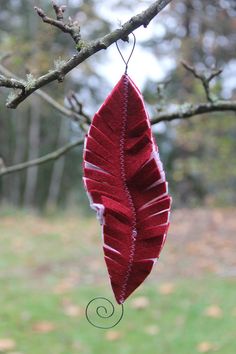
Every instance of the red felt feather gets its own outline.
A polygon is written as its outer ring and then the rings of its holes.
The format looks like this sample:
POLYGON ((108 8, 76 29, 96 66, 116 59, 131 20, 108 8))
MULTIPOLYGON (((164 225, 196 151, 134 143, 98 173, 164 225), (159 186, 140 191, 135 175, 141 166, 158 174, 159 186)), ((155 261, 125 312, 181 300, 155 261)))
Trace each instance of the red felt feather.
POLYGON ((114 294, 118 303, 122 303, 144 280, 150 272, 155 261, 159 256, 165 240, 169 224, 169 216, 171 199, 168 194, 164 171, 159 157, 158 150, 153 138, 149 121, 140 91, 126 73, 117 84, 94 117, 85 141, 84 152, 84 183, 91 202, 91 207, 96 210, 103 228, 104 254, 114 294))

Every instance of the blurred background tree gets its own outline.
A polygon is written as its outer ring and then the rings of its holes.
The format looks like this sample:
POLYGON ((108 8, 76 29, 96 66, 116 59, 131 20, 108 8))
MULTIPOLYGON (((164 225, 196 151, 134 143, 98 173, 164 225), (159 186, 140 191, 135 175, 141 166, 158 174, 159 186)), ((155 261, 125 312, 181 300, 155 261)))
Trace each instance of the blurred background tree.
MULTIPOLYGON (((151 37, 141 41, 137 38, 141 50, 153 56, 161 67, 162 75, 159 83, 155 79, 155 67, 153 67, 153 79, 147 76, 142 88, 152 118, 167 107, 174 107, 178 103, 192 102, 197 103, 206 100, 202 83, 180 65, 182 58, 201 71, 208 71, 215 67, 223 68, 223 73, 212 82, 212 93, 226 99, 236 99, 236 70, 235 47, 236 40, 235 1, 225 0, 210 1, 190 0, 181 1, 175 0, 151 28, 151 37)), ((235 114, 226 112, 205 115, 187 120, 159 124, 154 128, 167 174, 175 206, 222 205, 230 205, 235 203, 236 171, 234 160, 236 144, 236 135, 235 114)), ((30 73, 37 77, 73 54, 74 50, 73 45, 66 34, 61 33, 54 28, 42 23, 33 10, 34 5, 42 7, 46 13, 52 13, 50 1, 14 0, 1 3, 0 20, 0 56, 10 55, 3 60, 3 64, 19 76, 24 77, 30 73)), ((43 155, 74 139, 81 134, 79 125, 56 111, 36 96, 32 96, 15 110, 6 109, 5 104, 8 90, 0 89, 0 156, 8 166, 43 155)), ((1 202, 17 206, 34 207, 38 209, 75 206, 86 208, 87 202, 81 179, 82 147, 77 147, 55 162, 33 167, 27 170, 0 178, 0 192, 1 202)), ((44 89, 63 105, 69 102, 64 98, 74 90, 88 115, 92 116, 104 99, 113 85, 106 72, 109 61, 109 50, 92 57, 70 73, 63 84, 52 83, 44 89)), ((80 1, 66 0, 68 14, 74 19, 77 19, 81 27, 82 38, 95 39, 107 33, 117 25, 110 14, 115 12, 118 20, 123 20, 123 16, 130 16, 151 3, 149 0, 140 2, 134 1, 103 1, 102 5, 96 1, 80 1)))

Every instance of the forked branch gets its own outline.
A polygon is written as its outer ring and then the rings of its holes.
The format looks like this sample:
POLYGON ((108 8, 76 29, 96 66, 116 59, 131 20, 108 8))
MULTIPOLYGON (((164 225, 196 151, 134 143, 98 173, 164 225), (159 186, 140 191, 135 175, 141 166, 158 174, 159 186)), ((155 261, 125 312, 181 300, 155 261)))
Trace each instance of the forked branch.
POLYGON ((196 78, 200 80, 204 89, 206 97, 209 102, 214 102, 214 99, 210 91, 210 83, 213 79, 214 78, 218 76, 222 73, 223 69, 212 69, 209 74, 205 73, 202 73, 198 72, 196 68, 193 66, 192 66, 185 61, 182 61, 182 64, 186 70, 190 71, 194 76, 196 78))

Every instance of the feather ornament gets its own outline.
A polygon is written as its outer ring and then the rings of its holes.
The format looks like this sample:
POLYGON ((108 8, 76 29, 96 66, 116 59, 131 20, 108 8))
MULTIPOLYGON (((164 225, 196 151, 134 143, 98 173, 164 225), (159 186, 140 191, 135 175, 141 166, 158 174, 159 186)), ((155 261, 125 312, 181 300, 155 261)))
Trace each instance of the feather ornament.
POLYGON ((83 181, 90 200, 91 207, 97 211, 97 215, 102 226, 104 256, 114 294, 118 303, 122 304, 133 291, 145 280, 159 256, 165 241, 169 224, 169 217, 171 200, 167 190, 167 184, 162 164, 159 157, 157 146, 154 141, 149 120, 140 91, 128 75, 124 74, 93 118, 90 128, 85 140, 83 169, 84 173, 83 181))

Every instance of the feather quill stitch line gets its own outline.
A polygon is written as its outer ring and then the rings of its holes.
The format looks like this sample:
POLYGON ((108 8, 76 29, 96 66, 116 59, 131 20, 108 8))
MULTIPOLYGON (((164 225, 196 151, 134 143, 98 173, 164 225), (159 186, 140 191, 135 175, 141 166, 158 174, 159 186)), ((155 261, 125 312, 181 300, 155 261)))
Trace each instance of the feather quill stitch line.
POLYGON ((95 210, 102 226, 104 247, 104 256, 115 298, 119 304, 123 303, 127 298, 148 276, 164 245, 169 225, 169 218, 171 202, 171 198, 168 193, 164 170, 158 154, 158 149, 153 137, 150 124, 141 93, 129 76, 124 74, 93 118, 90 128, 85 140, 83 157, 84 183, 90 202, 91 207, 95 210))

